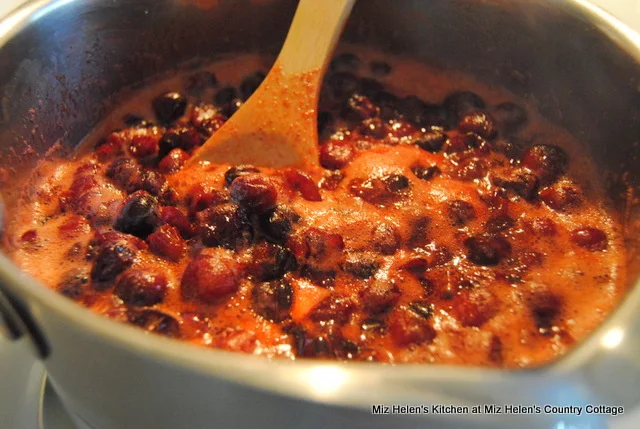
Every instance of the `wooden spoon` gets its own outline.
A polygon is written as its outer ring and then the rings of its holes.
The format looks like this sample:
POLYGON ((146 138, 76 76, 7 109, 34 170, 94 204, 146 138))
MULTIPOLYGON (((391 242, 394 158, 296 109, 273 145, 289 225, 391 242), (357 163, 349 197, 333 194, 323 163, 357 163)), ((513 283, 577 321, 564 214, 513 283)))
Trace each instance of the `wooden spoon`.
POLYGON ((300 0, 292 23, 282 49, 273 67, 259 87, 237 112, 196 151, 189 163, 200 162, 239 164, 250 164, 268 167, 298 166, 304 168, 313 168, 318 166, 317 106, 322 79, 331 55, 355 0, 300 0))

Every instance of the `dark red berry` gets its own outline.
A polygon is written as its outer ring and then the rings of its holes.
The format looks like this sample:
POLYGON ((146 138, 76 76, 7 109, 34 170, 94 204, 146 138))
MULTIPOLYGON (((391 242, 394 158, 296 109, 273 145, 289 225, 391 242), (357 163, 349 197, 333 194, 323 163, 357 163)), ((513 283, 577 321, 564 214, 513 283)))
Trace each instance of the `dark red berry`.
POLYGON ((335 294, 332 294, 315 307, 308 317, 313 321, 320 322, 327 322, 342 325, 349 321, 350 316, 355 310, 355 304, 353 300, 348 297, 335 294))
POLYGON ((220 110, 212 105, 206 104, 202 104, 194 107, 191 113, 190 118, 191 123, 202 133, 207 136, 211 136, 216 131, 223 125, 227 118, 220 110))
POLYGON ((324 177, 321 180, 319 186, 323 189, 329 190, 333 190, 337 189, 339 185, 344 178, 344 176, 341 172, 337 171, 331 171, 326 173, 324 177))
POLYGON ((532 171, 540 180, 543 185, 554 182, 567 171, 568 163, 568 158, 564 150, 556 146, 543 144, 539 144, 532 147, 523 154, 522 161, 522 165, 532 171))
POLYGON ((502 188, 506 190, 511 190, 528 201, 531 201, 535 199, 538 189, 539 183, 538 178, 532 174, 520 171, 510 171, 506 173, 496 173, 491 176, 491 181, 494 185, 502 188))
POLYGON ((99 282, 108 282, 113 280, 121 273, 133 264, 136 252, 129 244, 123 241, 106 242, 101 246, 96 257, 92 268, 91 275, 92 280, 99 282))
POLYGON ((131 324, 142 328, 155 334, 164 335, 171 338, 176 338, 180 336, 180 325, 176 319, 168 315, 156 310, 144 309, 145 310, 135 309, 131 309, 128 313, 128 320, 131 324))
POLYGON ((475 209, 472 204, 462 200, 454 200, 447 203, 447 211, 451 220, 454 226, 463 226, 476 218, 476 213, 475 209))
POLYGON ((170 206, 164 206, 159 211, 159 217, 160 221, 177 228, 181 236, 186 239, 191 237, 195 234, 195 230, 187 218, 178 208, 170 206))
POLYGON ((282 278, 286 273, 297 268, 297 262, 293 253, 289 250, 279 245, 270 243, 260 243, 251 247, 250 254, 250 260, 247 264, 246 271, 250 275, 255 279, 262 282, 274 280, 282 278))
POLYGON ((386 124, 379 118, 378 117, 367 119, 361 122, 357 129, 362 135, 371 137, 375 139, 383 139, 387 134, 388 130, 386 124))
POLYGON ((380 267, 380 261, 374 255, 363 252, 358 253, 351 253, 347 255, 342 265, 342 269, 346 272, 349 273, 358 278, 365 279, 372 277, 377 272, 380 267))
POLYGON ((345 119, 359 122, 363 120, 373 118, 379 114, 379 110, 375 104, 366 96, 359 94, 353 94, 347 99, 340 115, 345 119))
POLYGON ((226 106, 231 103, 236 99, 238 99, 240 95, 235 87, 230 86, 226 86, 217 91, 214 98, 215 105, 222 107, 226 106))
POLYGON ((484 234, 470 237, 464 240, 464 244, 467 249, 467 256, 470 261, 478 265, 489 266, 497 265, 502 259, 510 255, 511 251, 511 245, 506 239, 500 236, 487 234, 484 234))
POLYGON ((183 116, 186 111, 187 103, 187 99, 182 94, 175 92, 168 92, 157 97, 153 100, 152 105, 157 118, 161 122, 165 124, 170 124, 183 116))
POLYGON ((436 129, 431 129, 424 132, 415 142, 416 145, 423 150, 433 153, 439 152, 447 140, 447 136, 441 131, 436 129))
POLYGON ((608 242, 607 235, 602 230, 592 227, 586 226, 575 229, 571 232, 571 240, 576 244, 581 247, 593 252, 598 251, 604 251, 608 246, 608 242))
POLYGON ((505 214, 497 214, 490 216, 485 225, 487 232, 492 233, 496 233, 507 230, 511 228, 515 225, 514 219, 509 216, 505 214))
POLYGON ((533 290, 526 298, 526 302, 531 309, 531 313, 538 328, 545 330, 551 328, 557 323, 562 311, 563 306, 563 302, 560 296, 543 287, 540 287, 533 290))
POLYGON ((401 237, 398 231, 393 225, 385 224, 379 224, 374 228, 372 238, 372 243, 374 250, 384 255, 393 255, 400 248, 401 242, 401 237))
POLYGON ((38 238, 38 234, 37 234, 36 230, 32 229, 27 231, 22 234, 20 240, 23 242, 27 243, 31 243, 35 242, 38 238))
POLYGON ((232 183, 229 189, 231 199, 241 207, 251 212, 259 213, 263 213, 275 207, 278 195, 276 188, 269 178, 261 174, 251 173, 236 178, 232 183))
POLYGON ((579 207, 584 201, 584 197, 580 191, 574 187, 556 184, 540 191, 539 195, 541 201, 551 208, 557 211, 565 211, 568 209, 579 207))
POLYGON ((446 97, 443 103, 443 105, 449 114, 453 124, 457 123, 465 114, 484 109, 486 105, 485 101, 478 95, 469 91, 463 91, 459 92, 455 92, 446 97))
POLYGON ((116 230, 142 238, 146 237, 155 229, 159 222, 158 217, 157 201, 154 197, 142 191, 132 195, 132 196, 126 203, 122 209, 118 217, 114 226, 116 230))
POLYGON ((474 133, 485 139, 490 139, 496 136, 496 130, 492 118, 487 113, 481 112, 471 112, 461 117, 457 125, 458 129, 461 133, 474 133))
POLYGON ((440 170, 437 165, 427 166, 416 165, 411 168, 411 170, 416 177, 421 180, 428 181, 437 176, 442 172, 440 170))
POLYGON ((274 281, 256 284, 253 288, 252 293, 252 307, 257 314, 267 319, 275 322, 279 322, 288 317, 292 303, 293 297, 293 290, 288 282, 283 280, 274 281))
POLYGON ((226 250, 218 249, 214 251, 204 251, 190 261, 183 274, 181 282, 181 289, 183 298, 187 300, 197 299, 208 304, 212 304, 238 290, 241 280, 241 270, 232 253, 226 250))
POLYGON ((151 251, 158 255, 177 262, 181 257, 184 250, 184 243, 177 228, 167 224, 166 224, 159 227, 147 237, 151 251))
POLYGON ((236 249, 250 243, 253 236, 253 233, 244 214, 240 211, 238 206, 233 203, 226 203, 211 207, 199 213, 198 217, 200 224, 198 231, 203 243, 209 247, 225 247, 229 249, 236 249))
POLYGON ((226 171, 224 176, 225 182, 225 186, 229 187, 234 180, 239 177, 251 173, 260 173, 259 169, 251 165, 241 165, 235 166, 230 168, 226 171))
POLYGON ((167 278, 162 274, 157 274, 148 272, 141 270, 132 270, 125 271, 118 279, 115 286, 115 294, 126 304, 132 306, 151 306, 159 303, 163 301, 166 293, 167 285, 167 278))
POLYGON ((185 164, 189 157, 187 153, 181 149, 174 149, 160 161, 158 165, 158 169, 161 173, 166 174, 172 174, 178 172, 185 164))
POLYGON ((294 190, 298 191, 305 200, 310 201, 322 201, 322 197, 316 184, 309 175, 299 170, 293 169, 288 169, 283 172, 288 185, 294 190))
POLYGON ((323 168, 333 170, 337 170, 343 168, 352 160, 355 155, 355 150, 352 143, 346 141, 336 140, 330 140, 330 141, 321 146, 320 147, 320 162, 323 168))
POLYGON ((137 182, 142 171, 135 161, 129 158, 120 158, 111 163, 107 168, 106 172, 107 178, 108 176, 119 189, 128 189, 133 182, 137 182))
POLYGON ((290 208, 279 204, 276 208, 262 215, 259 222, 261 231, 267 240, 279 244, 284 244, 287 240, 293 228, 293 225, 299 221, 300 217, 297 213, 290 208))
POLYGON ((228 197, 223 192, 219 191, 208 185, 201 183, 196 183, 190 190, 188 194, 189 208, 189 213, 194 214, 209 207, 221 204, 228 201, 228 197))

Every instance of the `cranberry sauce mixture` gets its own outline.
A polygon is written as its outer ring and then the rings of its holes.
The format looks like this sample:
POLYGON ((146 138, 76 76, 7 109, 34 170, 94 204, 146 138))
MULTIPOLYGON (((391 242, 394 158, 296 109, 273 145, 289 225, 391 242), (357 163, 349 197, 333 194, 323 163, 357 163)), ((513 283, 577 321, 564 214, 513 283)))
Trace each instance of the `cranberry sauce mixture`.
POLYGON ((335 58, 324 85, 318 117, 321 168, 316 171, 276 170, 251 166, 205 165, 182 169, 188 157, 236 111, 262 81, 265 69, 258 60, 232 60, 163 84, 136 98, 152 107, 148 113, 132 103, 115 131, 113 116, 90 149, 73 158, 44 161, 32 179, 10 231, 13 260, 58 292, 105 316, 157 333, 202 345, 269 356, 302 357, 389 362, 434 362, 505 367, 534 366, 561 354, 600 323, 622 294, 623 260, 619 226, 607 209, 588 162, 565 133, 545 123, 514 98, 460 76, 435 71, 408 61, 384 62, 379 55, 342 53, 335 58), (245 78, 235 81, 239 69, 245 78))

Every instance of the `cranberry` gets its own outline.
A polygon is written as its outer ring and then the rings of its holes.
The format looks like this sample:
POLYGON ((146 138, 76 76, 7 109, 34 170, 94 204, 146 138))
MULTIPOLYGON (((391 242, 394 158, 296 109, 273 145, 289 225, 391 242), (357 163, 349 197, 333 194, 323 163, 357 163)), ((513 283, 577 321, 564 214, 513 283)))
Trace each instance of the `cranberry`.
POLYGON ((257 89, 264 80, 266 76, 263 72, 259 71, 245 77, 242 81, 240 85, 240 91, 242 95, 243 100, 247 100, 257 89))
POLYGON ((225 186, 229 187, 234 180, 240 176, 252 173, 260 173, 259 169, 251 165, 241 165, 235 166, 230 168, 226 171, 224 176, 225 182, 225 186))
POLYGON ((560 148, 556 146, 543 144, 539 144, 532 147, 523 154, 522 161, 522 165, 530 170, 539 177, 542 184, 549 184, 556 181, 558 177, 566 172, 568 164, 568 159, 566 153, 560 148))
POLYGON ((167 280, 164 275, 151 273, 141 270, 128 270, 121 275, 118 279, 115 286, 115 293, 125 304, 133 306, 151 306, 163 301, 166 293, 167 285, 167 280))
POLYGON ((328 77, 327 83, 334 98, 340 100, 345 99, 355 92, 359 89, 360 84, 356 76, 348 72, 339 72, 333 73, 328 77))
POLYGON ((366 180, 360 179, 353 179, 349 184, 349 190, 351 194, 362 199, 370 204, 379 205, 384 205, 392 202, 405 193, 409 186, 409 182, 406 176, 398 174, 392 174, 378 178, 371 178, 366 180))
POLYGON ((519 105, 511 102, 504 102, 495 106, 492 110, 492 116, 495 120, 499 129, 505 134, 508 135, 513 134, 520 130, 528 121, 527 113, 525 109, 519 105))
POLYGON ((181 149, 174 149, 160 161, 158 165, 158 169, 161 173, 166 174, 172 174, 178 172, 185 164, 189 157, 187 153, 181 149))
POLYGON ((209 88, 215 87, 218 83, 217 77, 214 73, 207 71, 202 71, 192 74, 187 77, 185 86, 187 91, 190 95, 196 96, 200 96, 203 92, 209 88))
POLYGON ((453 154, 467 151, 470 149, 477 149, 477 152, 487 148, 486 142, 478 135, 474 133, 456 133, 449 137, 444 146, 444 151, 449 154, 453 154))
POLYGON ((392 281, 386 279, 382 280, 374 280, 361 294, 361 299, 364 305, 364 310, 371 314, 379 314, 384 312, 395 306, 401 296, 401 292, 398 286, 392 281))
POLYGON ((123 241, 106 242, 101 245, 93 265, 91 273, 92 280, 99 282, 108 282, 113 280, 121 273, 133 264, 136 252, 129 244, 123 241))
POLYGON ((290 309, 292 304, 293 296, 293 290, 288 282, 284 280, 267 282, 255 285, 252 291, 252 307, 256 313, 265 318, 274 322, 280 322, 289 316, 290 309))
POLYGON ((195 234, 194 228, 193 227, 187 218, 178 208, 169 206, 165 206, 160 208, 159 215, 159 219, 163 222, 174 227, 179 231, 180 235, 184 238, 189 238, 195 234))
POLYGON ((464 240, 464 244, 467 249, 467 256, 469 260, 475 264, 485 266, 490 266, 497 265, 501 259, 511 254, 511 246, 507 240, 501 236, 485 234, 470 237, 464 240))
POLYGON ((192 215, 209 207, 221 204, 229 200, 228 199, 225 194, 220 191, 216 190, 209 186, 202 183, 198 183, 193 186, 189 192, 189 211, 192 215))
POLYGON ((321 287, 326 288, 330 287, 334 285, 336 275, 336 271, 331 269, 325 270, 315 266, 307 264, 302 266, 300 270, 300 275, 304 278, 308 279, 316 285, 321 287))
POLYGON ((362 135, 371 137, 375 139, 383 139, 387 134, 387 128, 385 124, 381 119, 377 118, 372 118, 364 120, 357 128, 362 135))
POLYGON ((129 158, 120 158, 111 163, 107 168, 106 173, 107 177, 111 179, 115 185, 121 189, 127 189, 133 182, 137 182, 138 178, 141 173, 141 170, 135 161, 129 158))
POLYGON ((27 231, 22 234, 20 239, 22 242, 31 243, 35 242, 38 238, 38 235, 36 230, 32 229, 27 231))
POLYGON ((372 243, 374 250, 385 255, 393 255, 400 248, 401 242, 401 236, 395 227, 388 224, 379 224, 373 229, 372 243))
POLYGON ((428 166, 415 165, 410 169, 416 177, 421 180, 428 181, 437 176, 440 175, 441 171, 436 165, 428 166))
POLYGON ((388 75, 392 70, 392 67, 387 62, 383 61, 372 61, 370 64, 370 69, 372 73, 376 76, 380 77, 384 77, 388 75))
POLYGON ((338 295, 334 294, 326 298, 315 307, 309 315, 309 317, 312 321, 323 322, 333 321, 334 323, 342 325, 349 321, 350 316, 355 310, 355 303, 348 297, 338 295))
POLYGON ((268 211, 276 206, 277 198, 278 194, 276 188, 268 177, 255 173, 251 173, 236 178, 232 183, 229 190, 230 191, 231 199, 241 207, 251 212, 254 212, 259 214, 268 211))
POLYGON ((121 144, 117 142, 106 140, 108 141, 102 141, 97 145, 94 153, 99 161, 103 163, 114 158, 123 154, 123 152, 121 144))
POLYGON ((251 248, 250 261, 247 265, 247 273, 262 282, 274 280, 281 278, 288 272, 297 269, 297 262, 292 252, 285 248, 279 245, 270 243, 259 243, 251 248))
POLYGON ((471 159, 466 159, 459 164, 459 168, 456 172, 456 176, 461 180, 468 181, 472 181, 477 179, 481 179, 487 174, 491 167, 490 163, 486 159, 473 158, 469 158, 471 159))
POLYGON ((317 228, 308 228, 304 233, 304 240, 308 248, 309 257, 318 261, 322 261, 328 259, 337 254, 341 254, 344 248, 344 242, 341 235, 327 232, 317 228))
POLYGON ((352 143, 346 141, 334 140, 329 141, 320 147, 320 163, 323 168, 334 170, 340 169, 344 167, 352 160, 355 155, 355 150, 352 143))
POLYGON ((602 230, 592 227, 584 226, 571 231, 571 240, 576 244, 581 247, 593 252, 598 251, 602 251, 606 249, 608 245, 607 235, 602 230))
POLYGON ((252 238, 252 233, 245 215, 241 212, 236 204, 230 203, 226 203, 212 207, 203 211, 198 214, 201 224, 199 228, 199 233, 204 244, 209 247, 216 247, 221 246, 231 249, 235 249, 249 243, 252 238))
POLYGON ((294 224, 298 222, 301 217, 294 211, 287 206, 279 205, 276 208, 262 215, 259 222, 261 230, 267 240, 279 244, 284 244, 287 240, 292 230, 294 224))
POLYGON ((211 105, 206 104, 202 104, 193 108, 190 119, 191 123, 201 132, 207 136, 211 136, 216 131, 223 125, 227 118, 220 110, 211 105))
POLYGON ((490 233, 496 233, 512 228, 515 224, 514 219, 509 216, 505 214, 496 214, 491 216, 490 216, 485 225, 486 230, 490 233))
POLYGON ((506 174, 496 174, 491 177, 491 180, 494 185, 504 189, 513 191, 518 195, 522 197, 527 201, 531 201, 535 199, 538 189, 539 182, 537 177, 534 175, 529 173, 517 171, 511 171, 506 174))
POLYGON ((339 185, 344 178, 344 175, 338 171, 331 171, 326 173, 324 177, 321 180, 319 185, 323 189, 329 190, 333 190, 337 189, 339 185))
POLYGON ((348 71, 346 70, 355 71, 361 67, 361 61, 359 57, 354 54, 350 53, 342 53, 337 55, 331 60, 330 65, 330 70, 335 71, 348 71))
POLYGON ((160 139, 158 144, 159 146, 158 158, 162 158, 175 149, 181 149, 185 151, 189 151, 203 144, 205 140, 204 136, 201 133, 194 129, 189 127, 180 127, 171 129, 164 133, 160 139))
POLYGON ((128 320, 131 324, 142 328, 150 332, 157 334, 164 335, 171 338, 176 338, 180 336, 180 325, 176 319, 168 315, 156 310, 143 309, 143 310, 133 309, 128 312, 128 320))
POLYGON ((167 124, 172 123, 184 115, 187 107, 187 99, 182 94, 175 92, 168 92, 157 97, 152 101, 152 106, 156 115, 160 122, 167 124))
POLYGON ((142 238, 144 238, 154 230, 158 223, 158 219, 157 200, 153 197, 143 191, 133 194, 122 209, 116 221, 115 226, 116 230, 142 238))
POLYGON ((449 215, 453 222, 453 226, 463 226, 476 218, 476 213, 475 209, 472 204, 462 200, 454 200, 447 203, 447 211, 449 215))
POLYGON ((89 277, 84 269, 74 269, 69 271, 62 276, 62 279, 56 288, 60 293, 69 298, 76 300, 82 297, 86 290, 89 282, 89 277))
POLYGON ((208 304, 212 304, 224 297, 237 291, 241 282, 241 273, 240 268, 232 253, 226 250, 219 249, 216 251, 210 252, 204 251, 191 260, 184 271, 181 282, 182 297, 187 300, 197 299, 208 304))
POLYGON ((561 297, 550 291, 543 286, 539 286, 533 290, 526 300, 538 328, 545 330, 551 328, 558 320, 563 308, 563 302, 561 297))
POLYGON ((447 136, 441 131, 436 129, 432 129, 424 132, 421 136, 415 143, 420 149, 433 153, 439 152, 447 140, 447 136))
POLYGON ((411 221, 409 227, 410 235, 409 240, 409 244, 411 248, 421 248, 427 246, 429 243, 428 236, 429 238, 428 230, 431 223, 431 219, 426 216, 419 216, 411 221))
POLYGON ((459 92, 455 92, 446 97, 443 103, 443 105, 451 117, 453 123, 457 123, 465 114, 484 109, 486 105, 485 101, 478 95, 469 91, 463 91, 459 92))
POLYGON ((479 288, 475 288, 469 291, 463 291, 453 300, 452 307, 452 313, 456 319, 458 319, 463 326, 468 326, 479 327, 495 316, 498 312, 499 308, 499 303, 496 297, 490 292, 484 289, 479 288))
POLYGON ((364 253, 359 253, 357 254, 351 254, 347 255, 346 259, 342 265, 342 269, 347 272, 358 278, 365 279, 372 277, 377 272, 380 267, 380 263, 374 256, 364 253))
POLYGON ((557 232, 557 228, 555 224, 551 219, 545 218, 536 218, 530 223, 530 227, 533 233, 538 236, 554 236, 557 232))
POLYGON ((379 110, 369 98, 360 94, 353 94, 347 99, 340 115, 345 119, 355 121, 360 121, 378 116, 379 110))
POLYGON ((559 185, 555 185, 541 190, 539 194, 541 200, 549 207, 557 211, 564 211, 568 209, 579 207, 583 202, 583 195, 576 188, 569 186, 559 185))
POLYGON ((153 170, 143 170, 133 183, 131 182, 127 190, 130 192, 139 190, 147 192, 153 196, 161 196, 168 190, 168 183, 165 177, 161 174, 153 170))
POLYGON ((170 225, 165 224, 156 229, 156 230, 147 237, 151 251, 158 255, 177 262, 181 257, 184 250, 184 244, 179 232, 178 229, 170 225))
POLYGON ((288 184, 292 189, 299 191, 303 198, 308 201, 322 201, 322 197, 316 184, 309 175, 299 170, 292 169, 288 169, 283 172, 288 184))
POLYGON ((487 113, 481 112, 471 112, 461 117, 457 126, 458 130, 462 133, 474 133, 485 139, 490 139, 496 136, 496 130, 491 117, 487 113))
POLYGON ((398 309, 389 316, 389 331, 392 341, 399 347, 405 347, 411 344, 416 344, 429 343, 436 337, 436 331, 424 318, 407 309, 398 309))

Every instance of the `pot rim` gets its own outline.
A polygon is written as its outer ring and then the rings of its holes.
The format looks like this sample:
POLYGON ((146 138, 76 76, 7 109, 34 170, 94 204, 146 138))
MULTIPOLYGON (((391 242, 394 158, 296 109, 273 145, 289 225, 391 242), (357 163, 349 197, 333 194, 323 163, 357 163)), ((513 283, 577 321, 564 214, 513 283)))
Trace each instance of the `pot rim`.
MULTIPOLYGON (((202 347, 156 335, 97 314, 50 289, 22 271, 4 254, 0 252, 0 282, 17 296, 25 296, 36 305, 28 306, 36 316, 39 308, 44 307, 62 316, 66 323, 75 324, 89 330, 102 340, 146 358, 157 359, 168 365, 197 371, 201 374, 288 396, 319 402, 370 409, 372 403, 381 397, 408 400, 427 400, 431 397, 425 388, 435 383, 456 382, 458 386, 510 383, 517 385, 529 382, 570 377, 595 360, 604 358, 614 347, 606 341, 613 331, 623 332, 640 315, 640 280, 630 287, 617 309, 585 339, 563 356, 549 363, 534 368, 514 369, 500 369, 446 365, 412 364, 388 365, 377 363, 309 360, 268 359, 262 356, 202 347)), ((576 17, 590 22, 640 64, 640 35, 616 18, 585 0, 563 0, 557 6, 569 11, 576 17)), ((41 17, 74 0, 31 0, 0 21, 0 46, 4 45, 16 34, 41 17)), ((452 395, 450 404, 462 404, 458 395, 452 395)), ((438 393, 437 400, 442 403, 443 395, 438 393)))

